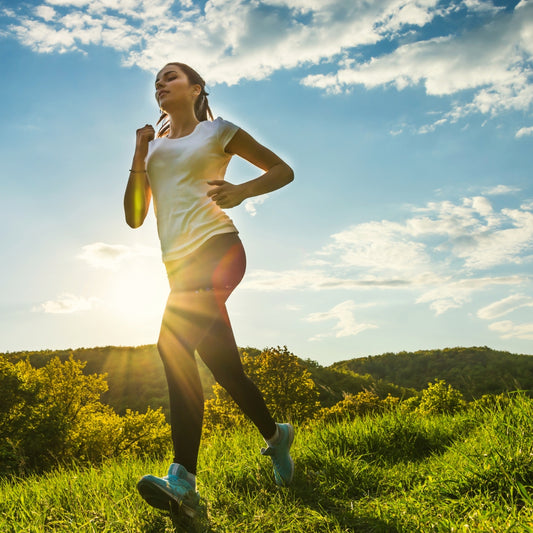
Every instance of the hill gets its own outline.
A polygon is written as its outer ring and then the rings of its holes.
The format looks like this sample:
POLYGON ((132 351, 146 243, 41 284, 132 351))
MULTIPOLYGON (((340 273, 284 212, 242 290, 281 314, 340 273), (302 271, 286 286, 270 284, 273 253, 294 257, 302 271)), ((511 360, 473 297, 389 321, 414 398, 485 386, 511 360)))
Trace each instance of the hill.
MULTIPOLYGON (((300 363, 308 369, 320 392, 320 403, 327 408, 341 400, 346 392, 354 394, 366 390, 374 392, 383 399, 388 394, 402 398, 410 397, 436 379, 443 379, 462 392, 467 400, 489 393, 496 394, 506 391, 520 389, 533 393, 533 357, 492 350, 487 347, 471 347, 382 354, 343 361, 325 367, 309 359, 299 359, 300 363)), ((143 412, 149 406, 153 408, 162 407, 164 412, 168 415, 168 401, 166 380, 156 345, 144 345, 135 347, 112 346, 74 349, 10 352, 3 354, 10 362, 27 358, 34 367, 42 367, 53 357, 58 356, 63 362, 71 355, 76 359, 86 362, 84 374, 106 373, 109 390, 102 395, 102 401, 113 407, 119 414, 123 414, 127 408, 143 412)), ((205 365, 198 359, 205 398, 212 397, 213 377, 205 365)), ((251 347, 238 348, 252 356, 259 354, 261 350, 251 347)))
POLYGON ((454 415, 426 415, 399 411, 345 421, 299 425, 291 452, 296 465, 293 483, 289 490, 275 490, 271 461, 259 453, 261 438, 252 424, 210 435, 201 447, 198 472, 198 489, 202 497, 198 516, 194 523, 183 524, 146 504, 139 495, 135 486, 139 478, 148 473, 159 475, 166 471, 172 456, 151 459, 126 456, 109 460, 100 465, 60 467, 46 474, 11 478, 0 475, 0 531, 11 532, 48 531, 70 533, 74 531, 137 532, 189 531, 216 532, 340 533, 463 532, 531 533, 533 529, 533 460, 529 452, 533 447, 533 400, 517 394, 508 404, 489 409, 472 408, 454 415))
POLYGON ((347 369, 339 369, 332 367, 324 367, 308 359, 301 362, 309 371, 313 380, 318 387, 320 395, 319 398, 320 402, 323 407, 329 407, 342 400, 346 393, 355 394, 365 391, 372 391, 381 398, 385 398, 388 394, 400 398, 406 398, 416 395, 417 391, 411 388, 402 387, 379 378, 374 377, 369 374, 360 374, 347 369))
MULTIPOLYGON (((11 352, 3 355, 13 362, 27 358, 32 366, 39 368, 46 365, 50 359, 57 356, 62 361, 67 360, 71 354, 77 360, 85 362, 84 374, 107 374, 108 391, 102 395, 102 401, 110 405, 120 414, 124 414, 127 408, 139 411, 145 411, 148 406, 154 408, 163 407, 163 411, 168 412, 168 401, 167 386, 163 366, 160 360, 156 345, 144 345, 135 347, 112 346, 74 349, 11 352)), ((202 381, 207 392, 211 391, 210 375, 208 369, 201 367, 202 381)))
POLYGON ((439 350, 424 350, 413 352, 386 353, 381 355, 362 357, 335 363, 328 368, 338 371, 369 375, 376 379, 394 383, 398 386, 420 390, 426 387, 429 382, 438 379, 443 379, 457 389, 461 391, 467 400, 478 398, 484 394, 492 394, 521 389, 532 395, 533 391, 533 356, 515 354, 491 349, 486 347, 458 347, 439 350))
MULTIPOLYGON (((56 355, 62 361, 67 360, 71 354, 77 360, 85 362, 84 374, 107 374, 108 391, 102 395, 102 401, 110 405, 122 416, 128 408, 144 412, 148 406, 153 408, 162 407, 164 412, 168 415, 168 401, 166 380, 156 345, 144 345, 135 347, 112 346, 59 350, 24 351, 1 354, 13 362, 27 358, 33 367, 39 368, 47 364, 56 355)), ((400 387, 369 375, 358 375, 354 372, 324 367, 309 359, 299 359, 300 363, 308 369, 320 392, 320 401, 323 406, 329 407, 342 399, 345 392, 355 394, 364 390, 370 390, 382 397, 386 397, 388 393, 398 397, 409 397, 417 392, 400 387)), ((213 376, 207 367, 197 357, 205 398, 212 397, 213 376)), ((250 346, 239 348, 241 353, 245 352, 253 357, 260 354, 261 350, 250 346)))

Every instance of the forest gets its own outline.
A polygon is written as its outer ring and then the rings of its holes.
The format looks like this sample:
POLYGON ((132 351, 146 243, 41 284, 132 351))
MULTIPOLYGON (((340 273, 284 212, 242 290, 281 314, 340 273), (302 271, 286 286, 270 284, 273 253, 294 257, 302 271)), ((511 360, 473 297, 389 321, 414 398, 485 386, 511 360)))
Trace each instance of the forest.
MULTIPOLYGON (((372 391, 382 399, 389 395, 401 398, 414 396, 431 382, 437 379, 443 380, 462 393, 466 400, 478 399, 485 394, 496 394, 516 390, 524 390, 530 395, 533 391, 533 356, 494 350, 485 346, 481 347, 459 347, 411 352, 386 353, 381 355, 361 357, 337 362, 325 367, 308 358, 297 357, 298 362, 309 371, 318 389, 320 402, 323 407, 330 407, 342 399, 345 394, 355 394, 365 391, 372 391)), ((155 408, 161 407, 165 414, 168 409, 166 382, 156 345, 145 345, 134 347, 113 346, 59 350, 8 352, 0 355, 12 362, 26 360, 35 368, 43 367, 55 356, 65 362, 70 356, 85 363, 84 374, 105 374, 108 388, 102 395, 101 399, 119 414, 124 414, 127 409, 143 411, 148 407, 155 408)), ((214 381, 209 371, 198 357, 205 398, 212 398, 214 381)), ((239 352, 253 358, 260 354, 262 350, 251 347, 242 347, 239 352)))

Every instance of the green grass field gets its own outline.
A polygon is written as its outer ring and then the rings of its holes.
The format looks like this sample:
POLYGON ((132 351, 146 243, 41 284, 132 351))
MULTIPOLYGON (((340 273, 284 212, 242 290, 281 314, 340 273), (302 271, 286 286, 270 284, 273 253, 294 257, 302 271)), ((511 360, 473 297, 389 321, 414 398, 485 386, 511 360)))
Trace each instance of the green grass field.
POLYGON ((99 467, 59 469, 44 475, 0 481, 0 532, 78 531, 91 532, 158 532, 187 530, 203 532, 480 532, 533 532, 533 401, 517 394, 508 407, 491 410, 470 410, 454 415, 423 416, 412 413, 393 412, 352 422, 318 423, 298 428, 293 449, 296 469, 294 481, 290 488, 280 489, 274 484, 270 461, 258 453, 263 441, 253 428, 212 436, 202 443, 197 485, 202 496, 201 510, 195 522, 186 526, 173 523, 169 516, 147 506, 136 492, 135 483, 145 473, 165 475, 169 461, 149 462, 136 459, 110 461, 99 467))

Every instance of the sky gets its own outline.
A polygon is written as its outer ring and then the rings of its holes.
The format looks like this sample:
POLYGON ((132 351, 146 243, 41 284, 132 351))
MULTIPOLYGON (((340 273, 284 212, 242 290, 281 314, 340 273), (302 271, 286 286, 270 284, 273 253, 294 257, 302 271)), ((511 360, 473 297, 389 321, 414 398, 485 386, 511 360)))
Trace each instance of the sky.
MULTIPOLYGON (((168 290, 152 206, 143 226, 133 230, 124 221, 123 198, 135 145, 135 129, 158 121, 154 84, 156 72, 169 61, 187 62, 205 78, 212 113, 238 125, 286 161, 295 170, 292 184, 226 211, 237 227, 247 255, 247 274, 226 303, 238 346, 286 347, 296 355, 328 365, 336 361, 381 353, 464 346, 483 346, 533 355, 533 111, 533 1, 341 0, 0 0, 0 117, 0 153, 3 204, 0 319, 0 351, 156 344, 168 290)), ((225 174, 227 182, 240 183, 259 177, 263 171, 234 155, 225 174)))

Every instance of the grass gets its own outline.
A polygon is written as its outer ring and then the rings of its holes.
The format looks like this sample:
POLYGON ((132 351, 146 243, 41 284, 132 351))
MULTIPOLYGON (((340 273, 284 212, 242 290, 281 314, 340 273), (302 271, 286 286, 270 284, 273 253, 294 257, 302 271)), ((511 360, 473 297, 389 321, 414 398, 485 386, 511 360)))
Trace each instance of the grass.
POLYGON ((170 461, 114 460, 96 468, 60 468, 47 474, 12 480, 0 480, 0 532, 157 532, 189 530, 200 532, 352 532, 373 533, 454 532, 533 533, 533 401, 517 394, 507 407, 496 407, 492 410, 471 410, 455 415, 422 416, 411 413, 392 412, 379 416, 335 423, 315 423, 298 428, 293 451, 296 467, 294 482, 290 488, 278 488, 274 484, 270 461, 258 453, 263 442, 253 428, 211 436, 202 445, 198 477, 202 501, 199 516, 193 524, 181 525, 172 522, 169 516, 147 506, 136 492, 135 483, 145 473, 164 475, 170 461))

